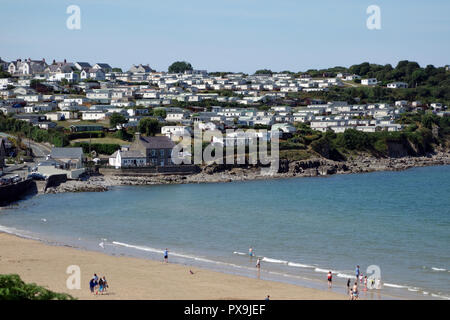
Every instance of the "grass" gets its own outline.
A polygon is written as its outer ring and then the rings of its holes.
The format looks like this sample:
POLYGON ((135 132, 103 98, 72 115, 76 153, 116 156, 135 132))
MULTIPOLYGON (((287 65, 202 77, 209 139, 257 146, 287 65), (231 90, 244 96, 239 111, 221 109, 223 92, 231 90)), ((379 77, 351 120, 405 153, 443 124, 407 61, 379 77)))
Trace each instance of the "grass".
POLYGON ((57 125, 65 128, 69 128, 72 125, 100 125, 104 126, 109 127, 109 120, 93 121, 86 120, 70 119, 72 120, 56 121, 57 125))
POLYGON ((286 159, 291 161, 295 161, 306 160, 312 157, 313 155, 313 151, 303 150, 280 150, 279 155, 280 159, 286 159))
POLYGON ((103 137, 105 138, 96 138, 88 139, 90 138, 76 139, 71 141, 71 143, 82 142, 87 142, 91 141, 91 143, 106 144, 111 144, 128 145, 132 143, 129 141, 122 140, 117 138, 107 137, 103 137))

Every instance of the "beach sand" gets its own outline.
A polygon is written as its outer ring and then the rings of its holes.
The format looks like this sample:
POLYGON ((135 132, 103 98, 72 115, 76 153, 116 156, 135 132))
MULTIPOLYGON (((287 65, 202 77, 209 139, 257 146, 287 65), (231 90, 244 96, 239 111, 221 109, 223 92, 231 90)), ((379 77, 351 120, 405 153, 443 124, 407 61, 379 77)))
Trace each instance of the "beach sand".
POLYGON ((54 291, 67 293, 79 299, 156 299, 179 300, 186 299, 201 300, 224 299, 243 299, 262 300, 268 295, 273 299, 347 299, 346 295, 277 282, 255 279, 186 266, 143 259, 120 256, 112 256, 101 253, 60 246, 47 245, 38 241, 21 238, 8 234, 0 233, 0 274, 19 274, 24 281, 28 283, 33 282, 54 291), (95 272, 99 276, 106 276, 110 286, 108 293, 102 296, 90 294, 88 283, 95 272), (65 271, 69 265, 78 265, 81 270, 81 290, 69 290, 66 286, 66 282, 69 275, 65 271), (189 270, 193 270, 194 274, 190 274, 189 270))

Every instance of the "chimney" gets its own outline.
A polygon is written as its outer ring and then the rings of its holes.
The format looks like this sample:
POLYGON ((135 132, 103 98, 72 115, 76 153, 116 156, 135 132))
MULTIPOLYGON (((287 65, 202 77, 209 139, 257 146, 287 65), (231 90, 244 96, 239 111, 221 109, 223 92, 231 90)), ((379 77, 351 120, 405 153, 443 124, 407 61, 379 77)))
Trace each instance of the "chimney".
POLYGON ((56 64, 56 60, 54 58, 52 64, 56 64))
POLYGON ((66 64, 66 59, 64 59, 64 63, 66 64))
POLYGON ((135 141, 139 141, 141 136, 141 133, 140 132, 136 132, 135 135, 135 141))
POLYGON ((43 58, 42 61, 45 62, 45 58, 43 58))

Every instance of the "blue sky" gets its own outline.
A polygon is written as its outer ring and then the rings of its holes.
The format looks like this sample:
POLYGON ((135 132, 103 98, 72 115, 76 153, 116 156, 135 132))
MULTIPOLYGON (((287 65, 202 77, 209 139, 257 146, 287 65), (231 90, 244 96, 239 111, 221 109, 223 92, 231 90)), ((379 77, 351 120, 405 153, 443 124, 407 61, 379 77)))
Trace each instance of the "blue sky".
POLYGON ((400 60, 414 60, 423 65, 432 64, 439 66, 450 64, 450 0, 421 0, 329 0, 313 1, 291 0, 193 0, 189 1, 171 0, 158 1, 144 0, 2 0, 0 14, 0 57, 6 60, 21 58, 76 61, 105 62, 128 70, 131 64, 147 63, 156 70, 165 70, 175 60, 185 60, 191 62, 194 68, 212 71, 228 71, 253 73, 256 69, 267 68, 277 71, 289 70, 295 71, 336 66, 348 66, 366 61, 383 64, 388 63, 395 65, 400 60), (66 8, 73 3, 81 8, 81 30, 69 30, 66 26, 66 8), (367 7, 374 4, 381 8, 381 30, 370 30, 366 29, 367 7))

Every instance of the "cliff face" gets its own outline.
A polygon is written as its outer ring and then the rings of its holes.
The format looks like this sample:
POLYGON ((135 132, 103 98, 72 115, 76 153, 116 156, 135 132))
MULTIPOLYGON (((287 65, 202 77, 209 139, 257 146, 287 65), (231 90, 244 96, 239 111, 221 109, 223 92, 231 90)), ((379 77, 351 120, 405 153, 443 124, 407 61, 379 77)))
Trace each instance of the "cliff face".
POLYGON ((392 158, 396 158, 405 157, 409 155, 410 153, 410 148, 406 148, 404 145, 404 144, 396 142, 387 142, 388 152, 388 156, 392 158))

